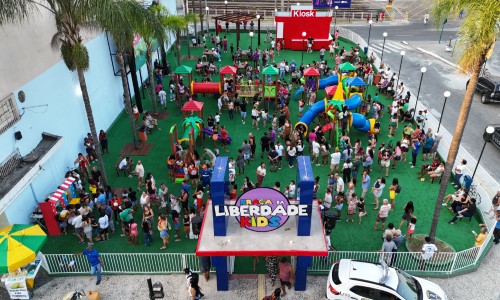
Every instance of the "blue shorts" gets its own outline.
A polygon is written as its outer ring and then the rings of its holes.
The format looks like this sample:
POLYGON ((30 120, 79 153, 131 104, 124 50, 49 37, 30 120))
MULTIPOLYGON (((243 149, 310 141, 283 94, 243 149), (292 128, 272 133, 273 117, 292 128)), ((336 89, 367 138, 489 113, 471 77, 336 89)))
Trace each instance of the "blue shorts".
POLYGON ((248 113, 242 111, 241 113, 241 117, 244 118, 246 118, 246 114, 248 113))
POLYGON ((164 231, 160 231, 160 236, 163 240, 163 238, 168 238, 169 236, 168 231, 166 230, 162 230, 164 231))

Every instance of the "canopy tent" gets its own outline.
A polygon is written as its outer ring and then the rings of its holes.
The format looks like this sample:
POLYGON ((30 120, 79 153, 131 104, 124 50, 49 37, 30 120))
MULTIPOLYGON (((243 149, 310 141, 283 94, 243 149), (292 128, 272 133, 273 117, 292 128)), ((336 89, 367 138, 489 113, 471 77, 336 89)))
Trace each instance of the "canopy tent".
POLYGON ((326 95, 328 96, 332 96, 334 95, 337 88, 337 85, 333 85, 335 86, 329 86, 325 88, 326 95))
POLYGON ((232 66, 229 66, 229 65, 222 68, 221 68, 219 73, 224 75, 228 75, 228 74, 232 75, 237 74, 237 68, 232 66))
POLYGON ((0 274, 8 273, 16 270, 21 267, 34 261, 37 253, 43 246, 47 239, 46 233, 41 229, 39 225, 19 225, 11 225, 0 230, 0 274))
POLYGON ((357 77, 353 77, 346 80, 348 86, 366 86, 366 84, 361 78, 357 77))
POLYGON ((309 67, 311 68, 308 68, 304 70, 304 74, 302 75, 307 76, 320 76, 320 75, 319 71, 315 68, 313 67, 309 67))
POLYGON ((204 115, 203 110, 204 103, 202 102, 191 100, 187 101, 187 103, 186 101, 181 110, 183 114, 184 118, 185 117, 191 112, 198 112, 198 116, 203 119, 204 115))
POLYGON ((192 70, 192 68, 188 66, 182 65, 176 68, 174 73, 177 74, 191 74, 192 70))

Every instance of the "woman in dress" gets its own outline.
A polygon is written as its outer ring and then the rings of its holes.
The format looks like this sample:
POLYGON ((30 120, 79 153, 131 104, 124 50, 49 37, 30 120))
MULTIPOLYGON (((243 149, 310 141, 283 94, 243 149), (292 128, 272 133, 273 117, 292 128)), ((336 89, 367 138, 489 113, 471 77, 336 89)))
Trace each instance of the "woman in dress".
POLYGON ((395 201, 397 194, 396 190, 399 183, 397 178, 393 178, 391 186, 389 188, 389 196, 391 203, 391 211, 394 210, 395 205, 395 201))
POLYGON ((372 188, 372 192, 374 196, 374 201, 373 203, 375 206, 374 210, 378 210, 379 202, 379 198, 381 197, 383 190, 385 187, 385 178, 381 177, 379 177, 372 188))
POLYGON ((402 216, 402 219, 399 225, 399 229, 401 229, 402 225, 406 222, 407 222, 407 226, 409 226, 411 219, 413 215, 414 209, 414 205, 412 201, 408 201, 408 203, 403 207, 404 213, 402 216))
POLYGON ((129 238, 129 242, 136 246, 138 246, 138 232, 137 223, 135 223, 132 219, 132 223, 129 226, 130 233, 129 238))
POLYGON ((147 206, 143 206, 143 221, 147 222, 149 225, 149 229, 150 227, 151 234, 153 234, 153 226, 154 214, 153 210, 149 207, 147 206))
POLYGON ((266 268, 271 279, 271 286, 274 286, 276 280, 276 276, 278 271, 278 257, 276 256, 266 256, 265 261, 266 259, 266 268))
POLYGON ((393 150, 394 156, 393 164, 392 169, 395 169, 398 161, 400 161, 402 157, 402 152, 401 143, 399 140, 396 144, 396 145, 393 150))
POLYGON ((100 130, 99 137, 101 148, 104 155, 104 152, 109 153, 108 146, 107 134, 104 130, 100 130))
POLYGON ((401 157, 403 162, 406 162, 406 153, 408 152, 410 141, 408 136, 406 135, 405 134, 400 144, 402 153, 402 155, 401 157))
POLYGON ((197 239, 197 234, 196 236, 193 232, 193 218, 196 216, 194 208, 191 208, 189 216, 190 221, 190 225, 189 238, 192 239, 197 239))
POLYGON ((352 194, 352 195, 348 197, 348 209, 346 222, 350 222, 348 221, 354 222, 354 215, 356 212, 357 202, 357 197, 355 193, 352 194))
POLYGON ((157 227, 160 233, 160 237, 161 237, 163 244, 163 245, 160 249, 160 250, 164 250, 167 249, 167 244, 169 243, 168 238, 169 240, 169 236, 168 229, 169 225, 167 219, 167 217, 163 214, 161 214, 158 218, 158 222, 157 227))

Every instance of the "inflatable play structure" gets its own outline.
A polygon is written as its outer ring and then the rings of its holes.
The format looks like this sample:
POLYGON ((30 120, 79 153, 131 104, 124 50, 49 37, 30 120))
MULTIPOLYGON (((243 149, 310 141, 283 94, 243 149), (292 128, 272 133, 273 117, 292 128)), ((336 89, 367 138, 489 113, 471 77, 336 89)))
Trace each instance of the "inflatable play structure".
MULTIPOLYGON (((339 84, 338 79, 338 75, 334 75, 319 81, 319 89, 327 89, 327 95, 333 95, 333 99, 329 100, 325 99, 319 100, 306 111, 299 121, 294 126, 305 135, 309 130, 309 126, 312 120, 321 113, 326 113, 333 121, 335 118, 335 112, 342 109, 345 105, 350 112, 361 106, 363 99, 363 94, 359 92, 350 92, 350 88, 364 86, 365 84, 360 78, 356 77, 349 78, 349 77, 344 78, 339 84), (351 97, 346 100, 344 95, 351 97)), ((362 132, 377 133, 379 129, 376 124, 376 119, 368 119, 360 113, 351 113, 351 118, 349 121, 349 125, 362 132)), ((337 133, 337 137, 341 134, 339 124, 330 123, 322 127, 323 132, 336 128, 337 133)), ((304 90, 301 87, 294 95, 294 99, 304 90)))

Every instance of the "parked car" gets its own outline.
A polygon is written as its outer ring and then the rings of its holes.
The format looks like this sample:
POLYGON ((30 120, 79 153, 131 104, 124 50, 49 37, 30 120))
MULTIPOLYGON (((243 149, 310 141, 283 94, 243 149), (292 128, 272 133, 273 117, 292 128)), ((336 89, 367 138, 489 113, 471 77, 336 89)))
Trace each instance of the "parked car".
MULTIPOLYGON (((500 102, 500 78, 496 77, 479 77, 476 87, 475 92, 481 96, 481 102, 484 104, 492 102, 500 102)), ((468 80, 466 86, 468 86, 469 82, 468 80)))
POLYGON ((492 134, 488 134, 485 129, 483 134, 483 138, 485 142, 492 142, 496 147, 500 149, 500 124, 491 124, 487 126, 491 126, 494 128, 494 132, 492 134))
POLYGON ((446 300, 448 295, 437 285, 429 281, 410 275, 403 271, 397 268, 390 267, 383 261, 376 263, 347 259, 343 259, 335 263, 330 270, 326 292, 329 300, 375 299, 414 300, 446 300))

